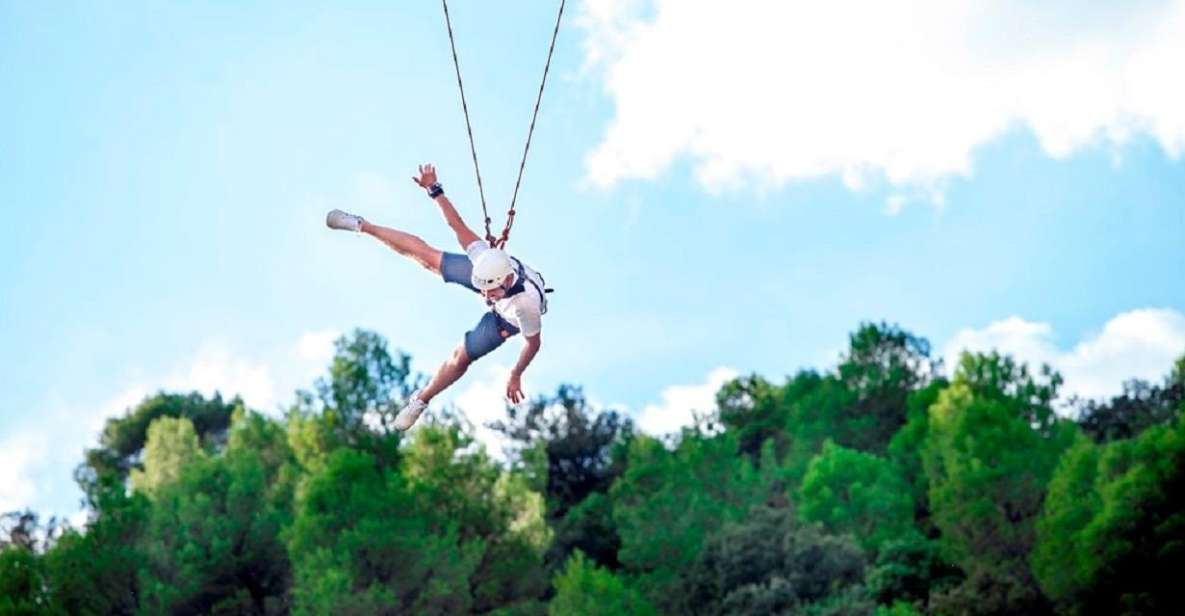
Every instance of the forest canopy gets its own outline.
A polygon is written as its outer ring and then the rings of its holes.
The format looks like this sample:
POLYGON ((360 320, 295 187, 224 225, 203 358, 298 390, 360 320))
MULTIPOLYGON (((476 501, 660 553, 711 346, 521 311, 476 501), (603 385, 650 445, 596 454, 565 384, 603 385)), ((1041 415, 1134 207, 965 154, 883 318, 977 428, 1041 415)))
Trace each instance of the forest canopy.
POLYGON ((356 331, 339 339, 328 370, 279 414, 265 414, 234 399, 184 392, 158 392, 107 423, 96 444, 84 452, 75 474, 89 512, 81 529, 27 511, 7 512, 0 521, 0 615, 287 614, 693 615, 1130 614, 1185 613, 1178 582, 1185 560, 1185 356, 1158 382, 1131 381, 1112 400, 1065 400, 1058 373, 997 354, 964 354, 953 367, 932 358, 928 341, 894 325, 868 323, 855 330, 836 366, 775 378, 751 373, 721 387, 712 413, 675 435, 645 435, 619 410, 596 407, 576 384, 533 399, 490 426, 504 437, 506 452, 486 452, 460 409, 438 409, 407 435, 390 428, 394 413, 422 380, 407 357, 374 332, 356 331))

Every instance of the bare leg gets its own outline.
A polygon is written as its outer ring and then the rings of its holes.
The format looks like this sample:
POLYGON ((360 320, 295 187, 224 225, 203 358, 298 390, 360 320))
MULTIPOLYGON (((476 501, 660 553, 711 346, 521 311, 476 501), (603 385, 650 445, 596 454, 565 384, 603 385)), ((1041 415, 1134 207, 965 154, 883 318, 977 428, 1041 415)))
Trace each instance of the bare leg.
POLYGON ((455 382, 465 373, 471 362, 465 350, 464 345, 460 345, 454 352, 451 358, 442 364, 430 383, 417 395, 424 403, 429 403, 431 399, 455 382))
POLYGON ((429 245, 417 236, 402 231, 373 224, 363 220, 360 231, 379 240, 400 254, 411 259, 430 271, 439 274, 442 255, 441 251, 429 245))

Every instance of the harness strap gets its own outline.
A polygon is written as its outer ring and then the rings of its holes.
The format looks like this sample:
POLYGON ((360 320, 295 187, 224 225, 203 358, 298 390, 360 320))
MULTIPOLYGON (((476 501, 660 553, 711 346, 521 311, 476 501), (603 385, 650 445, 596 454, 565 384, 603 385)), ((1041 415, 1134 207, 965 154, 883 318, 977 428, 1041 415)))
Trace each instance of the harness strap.
MULTIPOLYGON (((541 301, 541 314, 546 314, 547 310, 547 302, 545 294, 553 291, 553 289, 543 289, 532 279, 525 274, 525 270, 522 264, 517 258, 511 257, 516 266, 516 274, 517 278, 516 282, 507 292, 506 297, 511 297, 525 291, 525 286, 524 282, 530 283, 535 289, 539 296, 541 301)), ((539 278, 543 279, 541 273, 539 278)))

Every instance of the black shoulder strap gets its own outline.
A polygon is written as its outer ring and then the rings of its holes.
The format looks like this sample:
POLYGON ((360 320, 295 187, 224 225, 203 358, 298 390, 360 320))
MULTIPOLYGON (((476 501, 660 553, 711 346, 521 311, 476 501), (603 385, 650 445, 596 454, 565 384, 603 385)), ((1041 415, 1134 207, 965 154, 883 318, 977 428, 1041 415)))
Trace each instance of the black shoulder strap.
POLYGON ((543 290, 535 281, 526 275, 524 267, 517 258, 511 257, 516 266, 516 272, 517 278, 516 282, 507 292, 506 297, 510 297, 516 295, 525 291, 527 282, 537 291, 541 304, 541 314, 546 314, 547 308, 547 301, 545 293, 551 293, 552 289, 543 290))

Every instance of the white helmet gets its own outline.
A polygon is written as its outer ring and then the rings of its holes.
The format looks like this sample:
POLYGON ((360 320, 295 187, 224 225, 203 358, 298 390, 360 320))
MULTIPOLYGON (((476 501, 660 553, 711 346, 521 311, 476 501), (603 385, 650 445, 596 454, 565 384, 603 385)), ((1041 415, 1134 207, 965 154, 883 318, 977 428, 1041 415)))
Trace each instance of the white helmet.
POLYGON ((507 253, 499 249, 492 248, 481 252, 473 262, 471 277, 472 285, 482 291, 488 291, 501 285, 507 275, 515 274, 515 269, 511 259, 507 253))

